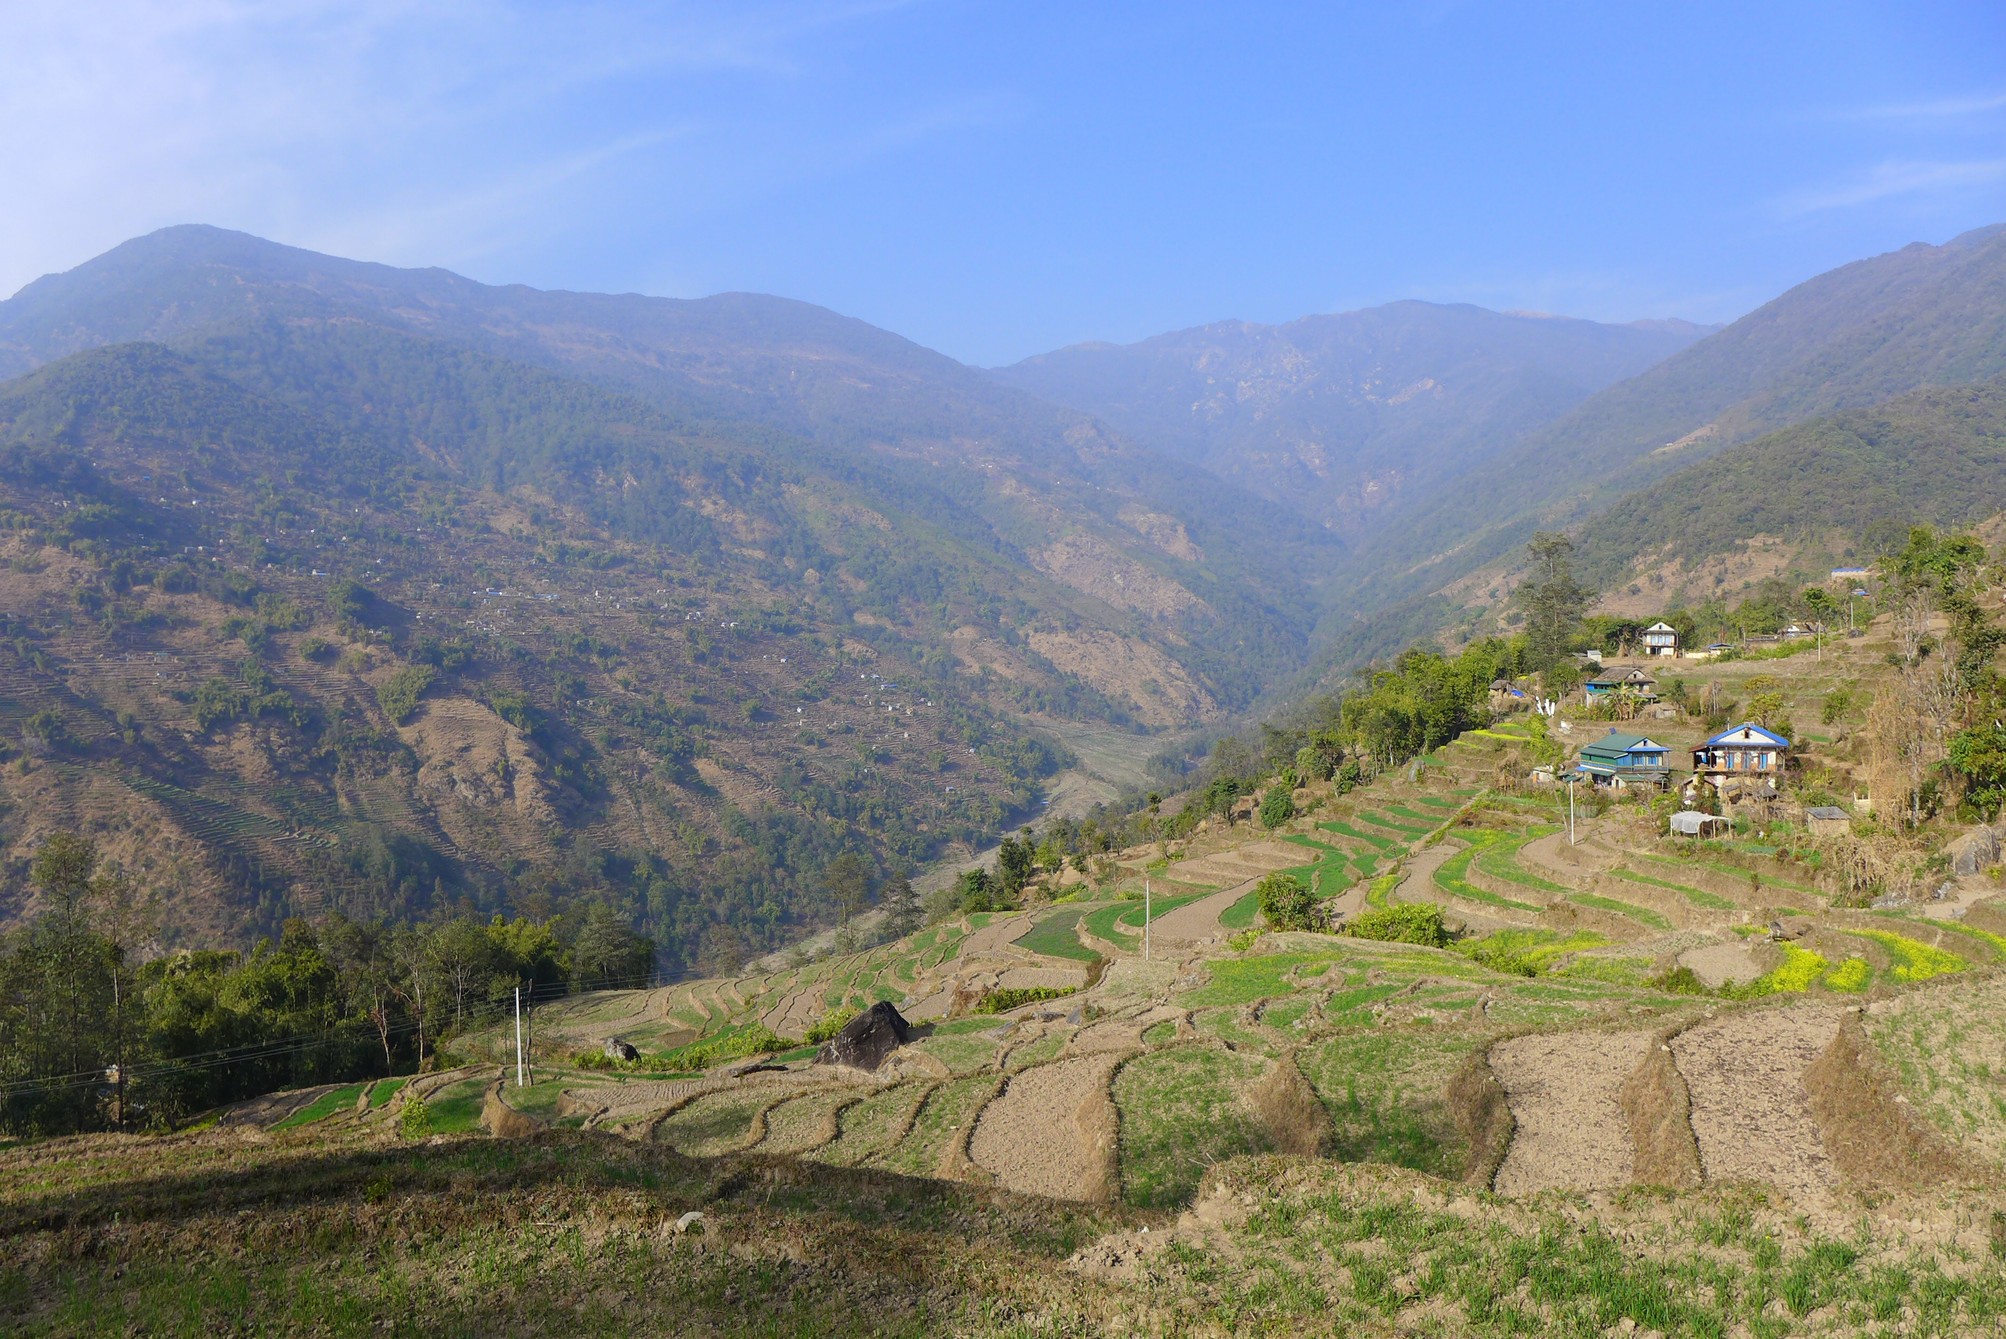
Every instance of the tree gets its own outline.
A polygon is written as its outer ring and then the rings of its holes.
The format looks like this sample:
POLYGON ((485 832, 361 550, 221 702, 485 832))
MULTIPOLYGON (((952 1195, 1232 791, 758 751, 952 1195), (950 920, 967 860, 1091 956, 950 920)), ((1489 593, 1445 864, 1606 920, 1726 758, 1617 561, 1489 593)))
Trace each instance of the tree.
POLYGON ((847 937, 851 919, 863 908, 869 895, 870 869, 862 857, 851 851, 844 851, 831 860, 824 868, 822 876, 823 888, 837 911, 840 929, 847 937))
POLYGON ((629 988, 648 985, 652 978, 656 949, 655 940, 634 930, 626 920, 602 903, 589 907, 571 950, 573 983, 579 990, 629 988))
POLYGON ((1270 928, 1282 931, 1310 930, 1319 928, 1318 908, 1310 891, 1289 874, 1275 873, 1266 876, 1257 884, 1255 892, 1261 913, 1270 928))
POLYGON ((1541 531, 1534 535, 1527 547, 1530 571, 1514 592, 1514 601, 1526 614, 1527 661, 1536 669, 1545 670, 1561 660, 1591 595, 1574 580, 1571 570, 1572 542, 1564 533, 1541 531))
POLYGON ((1996 819, 2006 801, 2006 729, 1996 722, 1988 727, 1963 730, 1951 738, 1948 751, 1948 764, 1964 786, 1966 799, 1977 813, 1988 822, 1996 819))
POLYGON ((1035 868, 1034 848, 1027 832, 1022 839, 1006 836, 999 845, 997 861, 998 879, 1005 898, 1015 899, 1033 875, 1035 868))
POLYGON ((884 915, 884 928, 887 939, 896 939, 912 933, 921 928, 924 922, 924 911, 920 899, 909 878, 902 872, 894 874, 887 882, 881 894, 880 902, 884 915))
POLYGON ((1295 815, 1292 791, 1286 784, 1279 783, 1266 790, 1257 813, 1264 828, 1276 829, 1295 815))

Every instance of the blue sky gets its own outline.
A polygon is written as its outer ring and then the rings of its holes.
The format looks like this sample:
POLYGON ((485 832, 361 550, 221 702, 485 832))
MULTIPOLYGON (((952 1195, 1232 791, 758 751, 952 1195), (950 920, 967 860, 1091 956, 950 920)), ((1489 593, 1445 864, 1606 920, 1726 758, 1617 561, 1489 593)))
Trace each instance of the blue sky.
POLYGON ((0 16, 1 292, 169 222, 208 221, 348 256, 454 269, 485 281, 688 296, 744 288, 818 301, 974 363, 998 363, 1082 339, 1128 340, 1225 317, 1269 322, 1411 296, 1615 319, 1668 315, 1729 320, 1809 275, 1850 260, 2006 218, 2006 12, 1996 5, 1104 4, 919 0, 913 3, 651 5, 362 0, 29 0, 0 16))

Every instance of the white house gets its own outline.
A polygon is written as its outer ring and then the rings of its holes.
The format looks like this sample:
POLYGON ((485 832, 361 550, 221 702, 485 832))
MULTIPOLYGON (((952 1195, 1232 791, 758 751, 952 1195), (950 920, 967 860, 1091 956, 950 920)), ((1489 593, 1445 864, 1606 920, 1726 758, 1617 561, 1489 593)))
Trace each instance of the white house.
POLYGON ((1678 653, 1678 638, 1676 630, 1662 620, 1643 630, 1642 638, 1644 653, 1647 657, 1676 657, 1678 653))

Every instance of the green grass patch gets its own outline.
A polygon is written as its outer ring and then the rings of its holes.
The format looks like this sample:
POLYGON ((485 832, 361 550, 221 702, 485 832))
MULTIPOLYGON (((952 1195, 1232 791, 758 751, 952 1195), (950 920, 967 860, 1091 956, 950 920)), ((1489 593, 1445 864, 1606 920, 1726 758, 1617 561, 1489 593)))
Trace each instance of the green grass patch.
POLYGON ((1370 846, 1382 853, 1388 853, 1404 848, 1404 843, 1380 833, 1372 833, 1361 830, 1344 821, 1330 821, 1317 824, 1319 829, 1355 840, 1370 846))
POLYGON ((1087 908, 1076 906, 1060 910, 1038 921, 1036 925, 1014 941, 1018 947, 1046 956, 1090 962, 1100 957, 1081 942, 1075 930, 1087 908))
POLYGON ((1590 893, 1571 893, 1569 900, 1586 907, 1624 916, 1656 929, 1667 930, 1671 928, 1671 922, 1660 913, 1637 905, 1590 893))
POLYGON ((369 1106, 371 1110, 377 1110, 387 1105, 396 1094, 408 1082, 408 1078, 392 1078, 379 1081, 370 1090, 369 1106))
POLYGON ((1738 904, 1723 896, 1681 884, 1648 876, 1626 868, 1619 866, 1610 871, 1612 875, 1638 883, 1675 892, 1697 907, 1716 910, 1738 910, 1738 904))
POLYGON ((1261 999, 1290 994, 1294 988, 1286 978, 1294 969, 1310 964, 1335 960, 1340 954, 1335 950, 1325 953, 1298 951, 1235 959, 1215 959, 1207 964, 1209 978, 1206 984, 1183 994, 1179 1002, 1186 1007, 1203 1007, 1247 1004, 1261 999))
POLYGON ((1410 821, 1404 822, 1377 811, 1360 811, 1356 816, 1361 821, 1405 835, 1410 839, 1424 836, 1432 830, 1432 825, 1425 823, 1418 825, 1410 821))
POLYGON ((1219 916, 1220 923, 1226 930, 1237 931, 1251 929, 1259 913, 1259 897, 1257 892, 1250 891, 1235 902, 1219 916))
POLYGON ((354 1110, 367 1084, 355 1083, 329 1091, 272 1126, 274 1130, 292 1129, 311 1124, 341 1112, 354 1110))
POLYGON ((1122 1199, 1129 1204, 1154 1208, 1175 1208, 1191 1201, 1203 1176, 1212 1165, 1233 1156, 1268 1151, 1268 1135, 1240 1101, 1240 1095, 1266 1068, 1257 1057, 1209 1045, 1172 1046, 1140 1057, 1123 1067, 1112 1090, 1120 1118, 1120 1163, 1122 1199))
POLYGON ((1431 877, 1436 888, 1455 896, 1479 903, 1536 914, 1543 908, 1536 905, 1503 897, 1469 883, 1466 876, 1473 859, 1497 840, 1497 835, 1475 830, 1457 835, 1471 843, 1438 866, 1431 877))
POLYGON ((1403 876, 1398 871, 1373 878, 1366 891, 1365 900, 1366 905, 1375 909, 1386 909, 1391 905, 1390 898, 1391 892, 1401 881, 1403 876))
POLYGON ((1529 977, 1545 974, 1561 957, 1609 945, 1610 940, 1601 935, 1586 930, 1567 934, 1545 929, 1509 929, 1455 943, 1455 950, 1494 970, 1529 977))

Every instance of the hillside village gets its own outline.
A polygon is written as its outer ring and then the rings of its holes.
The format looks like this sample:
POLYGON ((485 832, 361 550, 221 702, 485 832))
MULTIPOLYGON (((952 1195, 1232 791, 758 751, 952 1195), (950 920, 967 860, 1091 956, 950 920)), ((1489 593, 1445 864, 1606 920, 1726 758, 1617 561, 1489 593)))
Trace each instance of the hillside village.
MULTIPOLYGON (((1008 1311, 1016 1333, 1104 1325, 1210 1334, 1287 1324, 1362 1332, 1979 1334, 2006 1322, 2006 1109, 1993 1090, 2006 1065, 2006 899, 1999 830, 1945 813, 1909 835, 1875 811, 1869 698, 1901 672, 1905 626, 1891 582, 1875 582, 1880 602, 1860 632, 1607 658, 1580 689, 1547 697, 1536 676, 1486 679, 1488 720, 1387 769, 1317 764, 1313 747, 1250 787, 1192 789, 1137 812, 1159 835, 1075 862, 1027 840, 1024 879, 982 911, 938 904, 931 925, 875 947, 758 971, 538 1004, 522 1038, 508 1003, 439 1048, 427 1073, 306 1088, 226 1109, 148 1148, 198 1186, 303 1157, 355 1164, 375 1205, 413 1213, 421 1186, 507 1160, 526 1220, 577 1185, 613 1186, 580 1267, 689 1272, 678 1294, 713 1316, 731 1310, 733 1268, 796 1270, 762 1295, 796 1318, 879 1296, 937 1215, 990 1223, 996 1254, 982 1262, 941 1241, 924 1248, 949 1274, 903 1285, 897 1321, 1008 1311), (1533 1240, 1568 1242, 1550 1273, 1519 1265, 1533 1240), (841 1281, 814 1262, 842 1233, 856 1234, 841 1281)), ((0 1151, 0 1217, 140 1266, 155 1248, 119 1234, 110 1217, 164 1202, 122 1192, 60 1209, 35 1185, 52 1157, 109 1183, 140 1154, 108 1139, 63 1151, 0 1151)), ((479 1229, 427 1209, 449 1259, 479 1259, 479 1229)), ((560 1304, 516 1295, 512 1315, 560 1304)))

